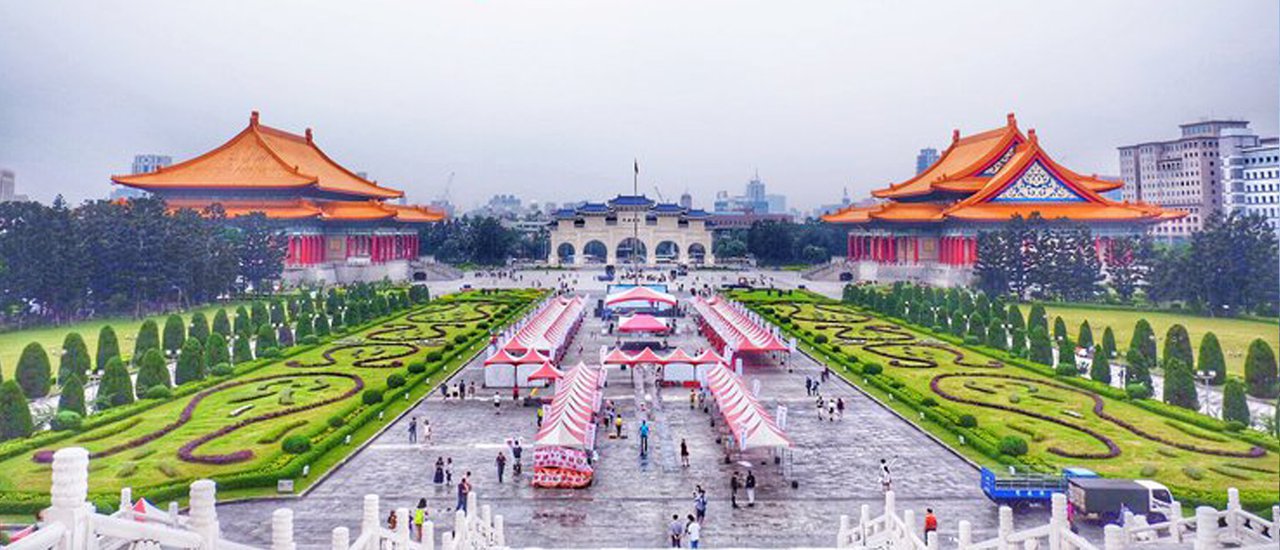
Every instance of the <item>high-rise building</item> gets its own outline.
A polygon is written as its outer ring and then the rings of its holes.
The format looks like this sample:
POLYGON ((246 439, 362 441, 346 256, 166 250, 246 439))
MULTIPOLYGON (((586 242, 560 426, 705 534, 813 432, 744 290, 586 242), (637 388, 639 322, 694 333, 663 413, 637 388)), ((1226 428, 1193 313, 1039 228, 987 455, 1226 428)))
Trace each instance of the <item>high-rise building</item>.
POLYGON ((1266 217, 1273 229, 1280 233, 1280 138, 1261 138, 1257 146, 1241 148, 1238 152, 1223 158, 1225 205, 1228 211, 1253 213, 1266 217))
POLYGON ((158 170, 172 165, 172 157, 167 155, 151 154, 135 154, 132 166, 131 174, 141 174, 154 172, 158 170))
POLYGON ((1258 137, 1247 130, 1249 122, 1240 120, 1207 120, 1180 125, 1181 137, 1173 140, 1145 142, 1118 148, 1122 179, 1128 184, 1123 187, 1123 198, 1187 212, 1187 216, 1156 224, 1149 230, 1155 237, 1184 238, 1203 227, 1204 220, 1212 214, 1223 210, 1223 190, 1222 159, 1258 144, 1258 137))
POLYGON ((918 174, 922 173, 939 160, 939 156, 938 151, 934 148, 928 147, 920 149, 920 150, 916 158, 916 173, 918 174))
POLYGON ((718 213, 754 213, 761 214, 786 212, 786 196, 779 194, 768 194, 765 183, 760 178, 758 172, 747 182, 744 194, 732 196, 726 191, 717 192, 713 205, 713 210, 718 213))
POLYGON ((0 202, 22 202, 30 200, 26 194, 18 194, 16 191, 16 175, 14 171, 6 169, 0 169, 0 202))
POLYGON ((681 196, 679 202, 681 207, 687 210, 692 208, 692 197, 690 193, 686 190, 681 196))

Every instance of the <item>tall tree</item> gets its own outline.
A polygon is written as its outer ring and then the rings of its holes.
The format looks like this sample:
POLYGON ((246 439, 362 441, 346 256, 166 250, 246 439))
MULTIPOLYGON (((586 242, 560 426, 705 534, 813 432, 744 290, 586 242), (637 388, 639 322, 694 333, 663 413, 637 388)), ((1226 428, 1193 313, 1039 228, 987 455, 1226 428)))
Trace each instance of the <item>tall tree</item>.
POLYGON ((1192 372, 1194 372, 1193 355, 1189 336, 1184 326, 1180 324, 1174 324, 1168 328, 1164 342, 1164 348, 1162 358, 1166 365, 1169 361, 1176 359, 1186 364, 1192 372))
POLYGON ((1088 349, 1092 349, 1094 346, 1093 332, 1088 320, 1084 320, 1080 326, 1077 342, 1080 347, 1088 349))
POLYGON ((27 398, 32 399, 48 395, 51 385, 51 368, 48 356, 44 349, 39 343, 30 342, 23 350, 20 356, 16 371, 15 377, 27 398))
POLYGON ((95 401, 100 409, 118 406, 134 402, 134 394, 132 381, 123 362, 118 359, 111 359, 104 370, 95 401))
POLYGON ((76 375, 72 375, 68 380, 64 382, 59 397, 57 411, 72 411, 82 416, 86 415, 85 394, 83 382, 80 376, 76 375))
POLYGON ((1163 400, 1169 404, 1197 411, 1199 407, 1194 376, 1191 366, 1177 356, 1167 358, 1164 366, 1165 374, 1163 388, 1163 400))
POLYGON ((89 354, 88 347, 80 333, 72 331, 68 333, 64 338, 62 350, 62 354, 59 358, 58 384, 63 385, 72 377, 79 377, 82 381, 86 378, 91 367, 91 359, 89 354))
POLYGON ((206 342, 211 331, 209 325, 207 318, 203 312, 198 311, 193 313, 191 318, 188 336, 202 343, 206 342))
POLYGON ((205 352, 205 365, 211 369, 217 365, 225 363, 230 364, 231 360, 226 339, 219 333, 212 333, 204 346, 205 352))
POLYGON ((1029 359, 1033 362, 1048 366, 1052 366, 1053 362, 1053 356, 1051 344, 1048 336, 1043 329, 1036 327, 1031 330, 1029 340, 1030 344, 1029 351, 1029 359))
POLYGON ((211 332, 217 333, 223 336, 224 338, 232 335, 232 331, 230 322, 227 313, 225 309, 220 308, 215 314, 212 323, 211 332))
POLYGON ((1116 357, 1117 345, 1114 333, 1110 326, 1105 326, 1102 341, 1102 349, 1105 351, 1108 358, 1116 357))
POLYGON ((1110 247, 1105 256, 1105 264, 1108 284, 1124 302, 1131 300, 1136 292, 1146 288, 1153 258, 1153 247, 1149 237, 1126 237, 1112 238, 1110 247))
POLYGON ((1273 398, 1280 392, 1277 381, 1278 376, 1276 355, 1270 345, 1264 339, 1255 339, 1250 345, 1247 352, 1245 362, 1245 375, 1246 389, 1250 395, 1261 398, 1273 398))
MULTIPOLYGON (((141 361, 135 384, 137 398, 143 398, 149 389, 158 385, 166 387, 172 387, 172 383, 164 356, 157 350, 149 350, 144 356, 141 361)), ((179 373, 181 376, 181 359, 179 359, 179 373)), ((188 344, 184 343, 184 352, 188 344)), ((196 342, 193 338, 190 342, 196 342)))
POLYGON ((1219 385, 1225 381, 1226 373, 1225 358, 1219 342, 1214 332, 1206 332, 1202 339, 1198 349, 1197 364, 1199 372, 1212 373, 1210 384, 1219 385))
POLYGON ((1235 378, 1231 378, 1226 381, 1223 390, 1223 420, 1240 422, 1246 426, 1250 425, 1251 419, 1251 413, 1247 402, 1244 384, 1235 378))
POLYGON ((1029 332, 1037 328, 1041 328, 1048 335, 1049 328, 1046 311, 1042 304, 1034 304, 1031 308, 1027 321, 1027 328, 1029 332))
POLYGON ((1090 378, 1101 383, 1110 385, 1111 381, 1111 374, 1109 358, 1101 348, 1093 353, 1090 369, 1090 378))
POLYGON ((105 368, 107 362, 113 357, 120 357, 120 351, 118 339, 115 331, 111 325, 103 325, 99 332, 95 365, 97 372, 105 368))
MULTIPOLYGON (((175 373, 175 383, 179 385, 204 379, 206 375, 205 354, 203 348, 198 341, 188 340, 184 345, 178 358, 175 373)), ((269 332, 270 326, 264 325, 269 332)))
POLYGON ((266 281, 278 279, 283 271, 283 264, 286 252, 286 242, 278 227, 261 212, 235 218, 233 225, 238 230, 235 234, 236 250, 240 276, 254 288, 261 288, 266 281))
POLYGON ((186 338, 186 329, 182 317, 176 314, 171 314, 166 319, 163 332, 163 346, 166 352, 170 354, 176 354, 181 348, 186 338))
POLYGON ((149 349, 160 349, 160 342, 159 329, 157 323, 153 320, 149 319, 144 321, 140 327, 135 341, 135 345, 132 357, 132 361, 136 364, 149 349))
POLYGON ((27 400, 23 395, 23 391, 16 381, 10 380, 0 384, 0 441, 26 437, 33 433, 34 428, 27 400))

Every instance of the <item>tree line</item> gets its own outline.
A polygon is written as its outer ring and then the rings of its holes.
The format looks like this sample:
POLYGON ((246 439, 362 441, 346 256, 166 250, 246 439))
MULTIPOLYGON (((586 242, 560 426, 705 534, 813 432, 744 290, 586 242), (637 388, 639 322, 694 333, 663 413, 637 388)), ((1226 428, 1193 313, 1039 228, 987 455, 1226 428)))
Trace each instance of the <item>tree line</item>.
POLYGON ((839 225, 826 223, 816 220, 809 220, 803 223, 769 220, 752 223, 751 228, 719 231, 713 246, 713 252, 719 258, 741 258, 749 255, 755 258, 759 265, 772 266, 825 263, 835 256, 844 256, 847 248, 846 230, 839 225))
POLYGON ((453 264, 472 264, 488 266, 505 265, 509 258, 539 260, 547 258, 550 240, 547 229, 536 232, 525 232, 505 226, 497 217, 467 217, 429 224, 419 230, 421 253, 434 256, 437 261, 453 264))
POLYGON ((279 277, 283 267, 285 242, 274 225, 260 213, 228 220, 219 205, 203 212, 185 210, 169 213, 162 200, 147 198, 118 201, 89 201, 73 209, 60 197, 48 206, 34 202, 0 202, 0 322, 10 325, 59 322, 107 314, 134 314, 206 302, 279 277))
POLYGON ((35 427, 28 408, 28 400, 49 396, 55 384, 59 386, 57 413, 50 422, 53 429, 78 429, 87 415, 147 399, 166 399, 172 396, 173 388, 213 376, 224 377, 234 374, 236 366, 256 360, 279 357, 283 349, 296 345, 314 345, 322 339, 351 330, 371 320, 430 301, 428 288, 416 286, 404 289, 362 283, 343 288, 334 287, 324 291, 304 291, 297 294, 237 307, 232 314, 221 308, 210 319, 203 312, 195 312, 187 323, 180 315, 170 314, 162 324, 147 319, 138 329, 133 350, 127 356, 120 347, 119 337, 111 325, 104 325, 99 332, 98 346, 92 356, 82 336, 74 331, 65 336, 55 378, 48 352, 36 341, 24 347, 12 381, 0 381, 0 440, 30 435, 35 427), (86 403, 85 384, 96 375, 99 385, 94 402, 86 403), (176 362, 172 378, 167 364, 176 362))
POLYGON ((1204 229, 1192 235, 1186 243, 1156 244, 1147 236, 1112 238, 1109 250, 1100 259, 1095 249, 1093 233, 1084 225, 1063 221, 1047 221, 1036 215, 1026 219, 1017 216, 999 229, 981 233, 978 239, 977 288, 991 294, 1010 294, 1019 298, 1077 301, 1112 300, 1172 305, 1215 316, 1252 314, 1274 316, 1280 313, 1280 261, 1276 235, 1261 215, 1234 213, 1225 216, 1215 214, 1206 220, 1204 229))

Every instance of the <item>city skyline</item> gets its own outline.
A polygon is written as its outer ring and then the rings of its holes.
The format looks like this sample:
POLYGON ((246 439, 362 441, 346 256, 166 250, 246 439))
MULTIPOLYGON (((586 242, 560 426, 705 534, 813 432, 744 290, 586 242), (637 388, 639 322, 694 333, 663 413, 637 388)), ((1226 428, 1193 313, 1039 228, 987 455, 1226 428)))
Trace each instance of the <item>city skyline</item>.
POLYGON ((441 197, 450 173, 457 173, 449 195, 465 211, 504 191, 540 201, 601 200, 630 190, 632 161, 640 160, 640 191, 652 195, 655 184, 671 199, 688 189, 696 205, 709 206, 717 190, 738 190, 756 167, 799 211, 838 201, 844 187, 855 196, 910 175, 909 164, 922 147, 945 148, 934 136, 986 127, 1012 110, 1027 127, 1043 130, 1060 159, 1087 172, 1118 174, 1116 147, 1165 134, 1170 127, 1208 117, 1246 119, 1260 136, 1277 134, 1275 86, 1279 65, 1275 3, 1258 1, 1225 4, 1192 2, 1151 11, 1153 3, 951 4, 835 4, 809 10, 740 3, 693 6, 666 3, 600 6, 573 3, 533 6, 505 3, 400 7, 194 4, 179 11, 141 4, 123 8, 82 3, 69 12, 40 4, 0 7, 5 41, 22 47, 0 48, 0 68, 10 85, 0 90, 0 166, 13 170, 32 198, 46 202, 60 192, 73 203, 110 194, 109 176, 125 173, 136 151, 156 152, 182 161, 217 145, 216 138, 258 109, 267 124, 299 132, 311 124, 320 144, 341 154, 337 160, 425 202, 441 197), (990 25, 992 9, 1001 11, 1001 32, 973 34, 971 29, 990 25), (283 20, 303 30, 292 36, 272 31, 283 20), (1008 67, 1002 79, 992 79, 992 66, 1008 67), (339 33, 349 37, 338 42, 313 39, 339 33), (952 62, 935 63, 940 51, 952 62))

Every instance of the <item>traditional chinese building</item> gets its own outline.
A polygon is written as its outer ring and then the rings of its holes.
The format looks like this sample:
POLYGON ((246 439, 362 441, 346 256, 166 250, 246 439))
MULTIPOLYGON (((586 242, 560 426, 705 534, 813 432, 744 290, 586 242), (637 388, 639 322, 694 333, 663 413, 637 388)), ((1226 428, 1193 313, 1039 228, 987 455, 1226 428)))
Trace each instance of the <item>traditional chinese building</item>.
POLYGON ((715 263, 711 251, 712 237, 706 212, 672 203, 658 203, 642 195, 620 195, 604 203, 586 203, 575 209, 564 209, 556 212, 550 227, 551 247, 549 261, 552 265, 623 264, 655 265, 661 263, 701 265, 715 263))
POLYGON ((300 135, 262 125, 255 110, 246 128, 221 146, 189 160, 148 173, 112 177, 113 183, 150 192, 163 199, 171 210, 188 208, 201 211, 217 203, 230 218, 259 211, 278 224, 287 236, 286 282, 321 281, 335 283, 389 279, 404 280, 411 276, 411 263, 418 258, 418 226, 444 219, 443 212, 419 206, 408 206, 388 202, 405 196, 402 191, 378 185, 336 163, 317 146, 310 128, 300 135))
POLYGON ((1012 113, 1003 127, 963 137, 954 130, 951 144, 929 168, 912 178, 871 193, 881 202, 868 206, 852 206, 822 217, 826 222, 849 224, 847 256, 853 276, 865 280, 911 280, 946 286, 968 283, 978 258, 977 235, 1017 216, 1028 218, 1035 214, 1047 220, 1067 220, 1087 225, 1095 237, 1098 254, 1105 255, 1112 237, 1140 235, 1148 225, 1186 215, 1143 203, 1111 200, 1100 194, 1121 187, 1124 182, 1076 173, 1056 163, 1041 146, 1034 129, 1021 133, 1012 113))

